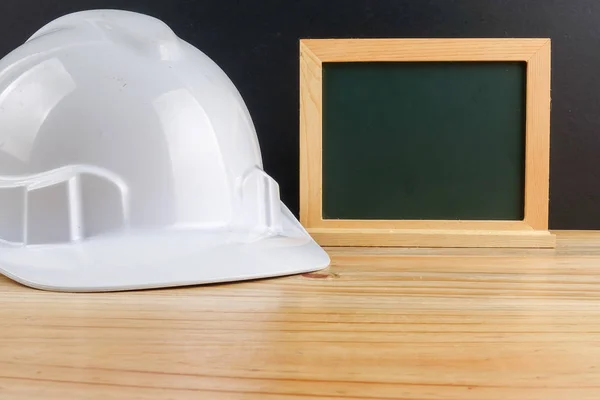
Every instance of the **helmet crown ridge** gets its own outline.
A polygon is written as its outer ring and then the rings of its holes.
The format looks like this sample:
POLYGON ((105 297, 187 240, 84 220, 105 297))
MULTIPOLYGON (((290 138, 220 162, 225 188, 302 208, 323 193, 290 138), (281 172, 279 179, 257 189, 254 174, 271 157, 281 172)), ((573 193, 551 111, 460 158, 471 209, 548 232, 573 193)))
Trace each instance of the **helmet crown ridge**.
POLYGON ((115 10, 92 10, 68 14, 49 23, 40 29, 29 38, 27 42, 30 42, 49 34, 53 34, 63 31, 78 30, 81 34, 77 40, 85 40, 85 38, 92 38, 98 40, 104 40, 133 49, 164 60, 175 59, 181 55, 179 43, 180 40, 170 27, 162 21, 153 17, 132 12, 115 10))

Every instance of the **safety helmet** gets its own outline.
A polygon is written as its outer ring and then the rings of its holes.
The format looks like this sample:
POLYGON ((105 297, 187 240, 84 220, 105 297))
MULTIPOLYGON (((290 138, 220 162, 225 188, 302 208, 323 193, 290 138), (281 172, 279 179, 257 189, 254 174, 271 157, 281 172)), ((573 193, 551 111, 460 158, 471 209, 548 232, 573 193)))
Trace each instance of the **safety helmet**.
POLYGON ((43 27, 28 40, 0 61, 0 273, 26 285, 41 289, 65 291, 113 291, 191 285, 288 275, 314 271, 327 267, 331 261, 280 200, 277 182, 264 172, 258 140, 249 112, 239 92, 224 72, 202 52, 181 39, 164 23, 146 15, 116 10, 91 10, 63 16, 43 27))

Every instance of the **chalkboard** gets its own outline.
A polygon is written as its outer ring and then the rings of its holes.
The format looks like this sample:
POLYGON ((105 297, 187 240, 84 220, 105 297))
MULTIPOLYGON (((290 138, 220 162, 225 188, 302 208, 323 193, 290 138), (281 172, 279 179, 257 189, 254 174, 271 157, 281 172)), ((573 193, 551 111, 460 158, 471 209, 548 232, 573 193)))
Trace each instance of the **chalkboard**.
POLYGON ((477 247, 554 247, 557 239, 548 229, 549 158, 550 148, 550 40, 542 38, 506 39, 411 39, 381 38, 377 39, 302 39, 300 46, 300 220, 319 244, 330 246, 477 247))
POLYGON ((524 220, 526 89, 526 62, 345 62, 341 63, 323 63, 323 219, 440 220, 524 220))

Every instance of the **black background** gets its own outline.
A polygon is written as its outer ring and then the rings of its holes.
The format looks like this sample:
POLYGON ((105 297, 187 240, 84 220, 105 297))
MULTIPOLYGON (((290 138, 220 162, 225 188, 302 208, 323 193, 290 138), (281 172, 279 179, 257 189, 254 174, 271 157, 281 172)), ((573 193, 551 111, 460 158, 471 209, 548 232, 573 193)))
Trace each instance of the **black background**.
POLYGON ((199 48, 220 65, 237 86, 248 105, 258 132, 266 171, 279 182, 284 202, 297 214, 298 208, 298 71, 298 39, 313 37, 325 38, 346 37, 548 37, 552 39, 552 111, 550 225, 551 229, 600 229, 600 1, 594 0, 257 0, 236 1, 228 0, 0 0, 0 56, 4 56, 47 22, 66 13, 88 9, 111 8, 141 12, 162 19, 182 38, 199 48))

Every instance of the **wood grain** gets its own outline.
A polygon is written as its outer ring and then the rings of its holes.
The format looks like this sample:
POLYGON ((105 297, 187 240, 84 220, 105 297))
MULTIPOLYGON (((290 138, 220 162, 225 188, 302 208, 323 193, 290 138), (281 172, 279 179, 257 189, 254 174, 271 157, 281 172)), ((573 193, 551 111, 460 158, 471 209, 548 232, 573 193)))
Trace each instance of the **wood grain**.
POLYGON ((19 400, 212 399, 263 399, 530 400, 597 400, 600 394, 600 232, 559 232, 557 249, 436 249, 329 248, 333 267, 319 273, 252 282, 179 289, 105 294, 71 294, 36 291, 0 277, 0 399, 19 400))
POLYGON ((348 229, 375 229, 379 230, 383 229, 387 230, 394 229, 437 230, 491 230, 514 231, 530 231, 534 229, 525 221, 478 220, 356 220, 334 219, 321 219, 310 226, 315 228, 348 229))
POLYGON ((525 221, 536 230, 548 230, 548 224, 550 141, 550 118, 551 100, 550 96, 551 70, 551 43, 548 39, 545 44, 538 49, 527 62, 527 103, 526 136, 525 193, 525 221))
POLYGON ((322 64, 305 44, 301 42, 300 47, 300 222, 305 226, 312 226, 322 220, 322 94, 322 64))
POLYGON ((546 247, 555 245, 555 238, 548 233, 550 116, 550 39, 528 39, 512 38, 490 39, 477 38, 473 39, 304 39, 300 41, 300 220, 321 245, 371 246, 502 247, 546 247), (322 205, 322 158, 322 124, 322 62, 363 62, 395 62, 440 61, 527 61, 527 95, 525 197, 524 221, 451 221, 403 220, 331 220, 323 218, 322 205), (532 231, 523 235, 504 232, 513 230, 532 231), (477 235, 472 234, 473 229, 479 231, 477 235), (440 235, 441 230, 448 231, 440 235))
POLYGON ((302 44, 309 48, 314 56, 322 62, 356 62, 367 61, 371 62, 424 61, 522 61, 529 60, 533 54, 548 43, 548 38, 469 38, 443 39, 437 38, 407 39, 381 38, 379 39, 308 39, 302 40, 302 44))
POLYGON ((360 242, 360 246, 391 247, 434 247, 463 248, 472 247, 495 248, 551 248, 556 246, 556 236, 546 231, 522 230, 495 230, 491 228, 487 232, 481 229, 477 230, 459 229, 450 230, 434 229, 397 229, 323 228, 311 228, 307 230, 318 243, 324 246, 352 246, 360 242))

